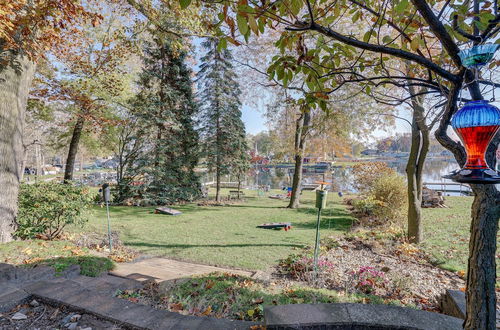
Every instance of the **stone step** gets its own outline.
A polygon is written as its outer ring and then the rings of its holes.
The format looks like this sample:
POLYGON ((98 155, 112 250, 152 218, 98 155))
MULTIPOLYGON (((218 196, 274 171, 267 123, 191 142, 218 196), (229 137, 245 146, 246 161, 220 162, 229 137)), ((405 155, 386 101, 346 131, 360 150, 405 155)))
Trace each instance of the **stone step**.
POLYGON ((91 277, 81 276, 72 279, 72 280, 82 285, 83 287, 100 292, 102 294, 110 295, 114 295, 117 290, 133 290, 141 288, 142 286, 141 282, 131 279, 118 277, 110 275, 104 275, 96 278, 91 277))
MULTIPOLYGON (((199 329, 210 329, 231 330, 248 329, 257 323, 250 322, 227 320, 204 317, 186 316, 176 313, 160 310, 156 310, 151 307, 132 303, 126 300, 103 294, 95 289, 91 289, 74 280, 59 279, 61 280, 54 280, 37 282, 24 287, 25 291, 33 295, 37 300, 44 301, 49 303, 65 305, 71 308, 103 318, 132 328, 145 329, 162 329, 167 330, 188 329, 192 330, 199 329)), ((87 279, 82 279, 81 282, 93 283, 87 279)))
POLYGON ((0 264, 0 282, 9 282, 15 280, 17 276, 17 268, 14 266, 9 264, 1 263, 0 264))
MULTIPOLYGON (((36 265, 32 267, 28 267, 16 266, 8 264, 0 263, 0 282, 18 283, 22 283, 34 281, 47 280, 56 277, 56 274, 54 268, 48 266, 40 265, 36 265)), ((79 274, 80 270, 79 266, 75 265, 67 270, 57 275, 61 277, 73 277, 79 274)))
POLYGON ((449 330, 462 330, 462 319, 440 314, 397 306, 339 303, 332 304, 304 304, 269 306, 264 307, 266 330, 289 329, 341 329, 345 330, 376 329, 449 330))
POLYGON ((16 306, 23 303, 28 299, 30 295, 24 291, 13 285, 5 282, 0 282, 0 313, 9 311, 16 306))

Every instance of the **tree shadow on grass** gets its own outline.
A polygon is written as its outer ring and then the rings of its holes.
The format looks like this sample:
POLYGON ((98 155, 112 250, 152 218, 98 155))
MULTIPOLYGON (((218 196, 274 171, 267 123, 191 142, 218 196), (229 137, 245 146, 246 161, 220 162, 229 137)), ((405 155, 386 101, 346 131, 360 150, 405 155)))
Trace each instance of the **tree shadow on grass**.
MULTIPOLYGON (((156 207, 148 207, 126 206, 110 206, 110 212, 114 215, 140 216, 144 216, 146 214, 155 214, 156 207)), ((185 204, 187 205, 182 205, 166 206, 185 213, 205 212, 210 211, 218 211, 222 209, 222 207, 212 206, 214 207, 209 207, 199 206, 195 204, 185 204)))
MULTIPOLYGON (((335 208, 327 208, 321 211, 321 216, 320 229, 327 229, 341 231, 346 231, 350 229, 352 225, 353 219, 351 215, 343 209, 335 208)), ((308 220, 304 221, 299 220, 295 222, 292 222, 292 226, 296 228, 309 229, 316 229, 316 219, 312 220, 308 220)), ((311 215, 317 215, 318 210, 314 208, 299 208, 296 212, 311 215)))
MULTIPOLYGON (((324 216, 330 216, 337 217, 335 216, 346 217, 351 217, 350 213, 343 209, 339 208, 334 208, 327 207, 321 211, 321 215, 324 216)), ((295 210, 300 213, 308 214, 313 215, 317 215, 318 209, 316 208, 299 208, 295 210)))
POLYGON ((178 248, 183 249, 204 247, 211 248, 217 248, 222 247, 220 248, 247 247, 279 247, 277 246, 286 247, 298 247, 300 248, 305 246, 302 244, 288 244, 284 243, 284 244, 275 243, 263 244, 265 243, 259 244, 161 244, 141 242, 127 242, 126 245, 131 246, 145 247, 160 248, 178 248))
POLYGON ((260 206, 250 205, 246 204, 248 205, 228 205, 224 207, 240 208, 244 208, 267 209, 284 209, 287 207, 285 206, 260 206))

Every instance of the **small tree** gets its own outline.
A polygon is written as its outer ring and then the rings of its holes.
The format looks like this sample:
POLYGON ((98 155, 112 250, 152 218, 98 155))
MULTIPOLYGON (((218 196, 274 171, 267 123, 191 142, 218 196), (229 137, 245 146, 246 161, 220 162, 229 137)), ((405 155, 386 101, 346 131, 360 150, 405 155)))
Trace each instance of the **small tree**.
POLYGON ((209 170, 215 170, 216 176, 216 200, 220 202, 220 186, 221 176, 235 171, 240 178, 245 168, 246 154, 248 149, 246 141, 245 128, 241 118, 241 103, 238 97, 241 93, 231 61, 233 56, 229 50, 221 50, 217 39, 209 38, 202 45, 208 51, 201 60, 202 62, 197 80, 201 91, 199 96, 202 114, 201 116, 204 150, 209 170))

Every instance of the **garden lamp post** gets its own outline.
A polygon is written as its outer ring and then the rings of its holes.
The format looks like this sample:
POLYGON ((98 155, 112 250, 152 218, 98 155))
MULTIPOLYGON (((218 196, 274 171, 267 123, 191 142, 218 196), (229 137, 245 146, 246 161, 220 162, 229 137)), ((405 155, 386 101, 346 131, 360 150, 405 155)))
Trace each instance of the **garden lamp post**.
POLYGON ((324 189, 324 185, 328 183, 325 182, 319 182, 321 185, 320 189, 316 190, 316 208, 318 209, 317 218, 316 231, 316 235, 314 253, 313 267, 314 273, 314 278, 318 277, 317 276, 318 262, 319 253, 320 237, 320 228, 321 214, 321 210, 326 207, 327 194, 327 190, 324 189))
POLYGON ((110 188, 108 183, 103 183, 102 188, 103 199, 106 205, 107 217, 108 233, 109 247, 111 253, 112 251, 112 238, 110 224, 109 202, 110 200, 110 188))

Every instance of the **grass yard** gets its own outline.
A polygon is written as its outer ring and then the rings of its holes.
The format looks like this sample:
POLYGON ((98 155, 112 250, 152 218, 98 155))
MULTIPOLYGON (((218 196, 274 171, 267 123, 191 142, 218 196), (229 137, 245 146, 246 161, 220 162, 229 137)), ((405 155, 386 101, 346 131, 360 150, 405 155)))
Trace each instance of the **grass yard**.
MULTIPOLYGON (((297 210, 286 209, 287 201, 277 200, 257 196, 255 191, 244 191, 248 195, 245 202, 235 205, 219 207, 190 204, 174 207, 184 213, 179 216, 158 215, 153 213, 154 208, 124 207, 111 207, 111 217, 112 229, 119 232, 121 240, 128 246, 143 253, 156 256, 165 256, 202 263, 240 268, 251 270, 263 270, 275 265, 279 259, 284 258, 293 253, 295 249, 314 244, 316 215, 313 192, 304 192, 302 199, 302 207, 297 210), (255 226, 267 222, 292 222, 294 228, 290 231, 260 229, 255 226)), ((465 271, 467 266, 471 197, 447 197, 446 203, 450 208, 423 209, 425 240, 422 244, 423 249, 430 254, 441 267, 454 271, 465 271)), ((13 242, 0 245, 0 262, 17 263, 32 263, 57 256, 66 259, 68 264, 74 261, 70 258, 90 255, 85 249, 79 250, 69 241, 56 241, 48 242, 35 240, 13 242)), ((331 193, 328 197, 328 206, 323 212, 321 231, 322 237, 344 233, 349 230, 353 220, 336 194, 331 193)), ((94 232, 106 234, 107 228, 105 208, 96 207, 88 222, 83 228, 70 228, 74 232, 94 232)), ((497 266, 500 271, 500 262, 497 266)))
MULTIPOLYGON (((468 255, 469 229, 470 229, 472 197, 446 197, 445 204, 450 208, 429 208, 423 209, 424 225, 424 241, 423 245, 424 249, 434 257, 437 264, 443 268, 454 271, 466 271, 468 255)), ((500 265, 497 265, 498 270, 500 265)))
MULTIPOLYGON (((158 215, 153 213, 154 207, 143 208, 135 207, 111 207, 112 230, 119 231, 121 240, 127 245, 144 253, 157 256, 166 256, 215 265, 221 265, 253 270, 265 269, 292 253, 292 249, 314 244, 315 234, 316 210, 313 203, 314 192, 304 192, 302 209, 294 210, 286 209, 287 201, 269 199, 268 197, 257 197, 255 191, 245 190, 246 202, 241 204, 219 207, 190 204, 174 207, 184 213, 179 216, 158 215), (268 222, 292 222, 293 227, 291 231, 260 229, 255 226, 268 222)), ((327 209, 323 212, 322 225, 322 236, 343 232, 349 229, 352 219, 336 194, 330 194, 327 209)), ((106 233, 106 208, 96 208, 93 216, 83 230, 106 233)))
MULTIPOLYGON (((304 192, 302 199, 302 207, 297 210, 285 209, 287 201, 275 200, 264 197, 257 197, 255 191, 244 191, 248 195, 244 204, 219 207, 190 204, 175 207, 184 213, 179 216, 158 215, 153 213, 154 208, 122 207, 110 207, 111 215, 112 229, 120 232, 120 236, 125 244, 144 253, 157 256, 165 256, 215 265, 227 266, 252 270, 264 269, 276 264, 277 260, 286 257, 296 248, 314 244, 316 214, 313 192, 304 192), (257 225, 268 222, 286 222, 292 222, 294 228, 288 232, 255 228, 257 225)), ((471 197, 447 197, 446 203, 450 208, 423 209, 425 242, 421 246, 434 257, 437 264, 446 269, 454 271, 466 270, 470 220, 471 197)), ((321 231, 322 236, 339 234, 349 230, 352 219, 337 195, 332 193, 328 197, 327 209, 323 211, 321 231)), ((96 208, 94 214, 83 230, 106 233, 106 215, 105 208, 96 208)))
POLYGON ((0 262, 30 266, 38 264, 42 264, 54 267, 57 273, 65 270, 72 265, 79 265, 81 268, 81 274, 89 276, 97 276, 114 268, 113 262, 107 258, 92 255, 88 249, 82 249, 67 241, 61 240, 52 241, 36 240, 27 240, 23 241, 15 241, 0 245, 0 262))

